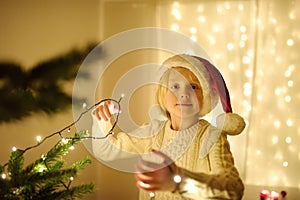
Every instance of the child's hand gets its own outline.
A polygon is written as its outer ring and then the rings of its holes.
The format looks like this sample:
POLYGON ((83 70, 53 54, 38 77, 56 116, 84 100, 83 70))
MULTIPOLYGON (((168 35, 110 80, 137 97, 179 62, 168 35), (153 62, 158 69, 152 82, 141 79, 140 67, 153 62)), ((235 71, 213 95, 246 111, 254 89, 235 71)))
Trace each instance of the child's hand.
POLYGON ((108 121, 112 116, 113 113, 114 115, 114 104, 110 101, 104 101, 106 102, 102 103, 97 107, 96 106, 95 112, 96 118, 99 120, 103 120, 108 121))
POLYGON ((144 160, 140 160, 137 164, 137 171, 135 174, 135 176, 137 180, 136 184, 138 188, 149 191, 154 191, 158 190, 163 191, 175 191, 177 187, 177 186, 173 179, 175 174, 174 173, 178 171, 178 168, 170 158, 164 154, 158 151, 153 151, 153 153, 163 159, 163 162, 158 164, 158 163, 149 162, 144 160))

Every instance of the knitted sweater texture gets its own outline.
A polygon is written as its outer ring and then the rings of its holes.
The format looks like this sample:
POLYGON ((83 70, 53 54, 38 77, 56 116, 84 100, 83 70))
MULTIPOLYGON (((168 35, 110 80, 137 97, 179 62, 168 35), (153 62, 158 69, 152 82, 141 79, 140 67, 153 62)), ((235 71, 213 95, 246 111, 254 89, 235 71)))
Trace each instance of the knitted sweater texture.
MULTIPOLYGON (((169 156, 182 171, 182 180, 179 186, 179 190, 175 193, 169 192, 153 192, 150 197, 150 192, 140 190, 139 199, 143 200, 150 199, 166 200, 197 199, 241 199, 243 195, 244 186, 237 170, 234 165, 234 162, 226 136, 222 131, 212 126, 206 120, 200 120, 197 124, 185 130, 179 131, 175 131, 171 129, 170 121, 152 121, 150 125, 144 126, 129 134, 121 132, 115 135, 110 135, 106 141, 93 141, 93 149, 95 156, 107 161, 124 158, 128 155, 137 154, 149 155, 152 149, 158 150, 169 156)), ((93 136, 102 136, 110 127, 110 123, 99 122, 94 119, 93 128, 93 136)))

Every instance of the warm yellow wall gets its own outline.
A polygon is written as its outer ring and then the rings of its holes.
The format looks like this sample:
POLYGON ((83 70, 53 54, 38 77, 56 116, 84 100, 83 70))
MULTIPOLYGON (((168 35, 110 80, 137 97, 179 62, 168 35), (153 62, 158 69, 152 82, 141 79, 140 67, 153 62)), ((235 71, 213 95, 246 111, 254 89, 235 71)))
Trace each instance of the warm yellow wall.
MULTIPOLYGON (((1 29, 0 34, 0 61, 6 60, 18 62, 26 68, 30 68, 41 61, 58 56, 74 47, 84 47, 88 42, 100 42, 100 4, 99 0, 89 0, 88 2, 83 0, 48 0, 44 1, 34 0, 23 1, 9 0, 2 0, 0 3, 0 25, 1 29)), ((59 130, 73 121, 72 111, 49 116, 42 114, 36 114, 21 121, 0 124, 0 132, 1 136, 0 145, 0 163, 3 164, 7 162, 13 146, 23 149, 36 143, 35 139, 37 135, 44 137, 51 133, 59 130)), ((88 166, 79 177, 78 182, 96 182, 101 178, 98 174, 98 168, 100 164, 94 160, 92 165, 88 166)), ((44 145, 37 149, 27 152, 25 156, 27 163, 36 159, 42 154, 48 151, 50 147, 56 143, 59 138, 55 138, 44 145)), ((68 155, 67 159, 68 163, 79 159, 89 154, 83 145, 78 145, 75 150, 68 155)), ((104 191, 96 185, 97 192, 86 199, 99 199, 99 193, 104 191)))
MULTIPOLYGON (((116 33, 132 28, 147 26, 153 26, 155 22, 154 7, 146 0, 147 4, 139 3, 142 1, 132 1, 132 3, 120 2, 116 1, 110 2, 106 2, 98 0, 88 0, 90 1, 76 0, 68 1, 52 0, 40 1, 36 0, 22 1, 14 1, 5 0, 0 2, 0 25, 1 29, 0 36, 0 60, 10 60, 15 61, 21 64, 26 68, 30 68, 39 62, 59 55, 69 50, 74 47, 83 47, 89 42, 98 42, 116 33)), ((59 130, 69 124, 73 120, 72 111, 49 116, 42 114, 36 114, 23 120, 15 122, 0 124, 1 139, 0 144, 0 152, 1 150, 0 162, 3 163, 7 162, 12 147, 15 146, 21 149, 36 143, 35 139, 37 135, 44 137, 53 132, 59 130)), ((96 187, 96 192, 88 196, 84 199, 137 199, 137 191, 134 178, 131 174, 123 173, 110 168, 93 159, 93 164, 87 167, 75 182, 83 183, 93 181, 96 187)), ((44 145, 35 150, 28 152, 25 157, 27 163, 34 160, 47 151, 59 138, 55 138, 44 145)), ((74 161, 87 155, 91 156, 83 145, 78 145, 67 157, 68 162, 74 161)), ((141 60, 147 61, 152 60, 156 57, 142 55, 141 60)), ((127 69, 136 64, 135 61, 128 60, 127 69)), ((135 96, 144 96, 145 92, 138 90, 135 96)), ((139 124, 142 120, 138 117, 139 113, 135 113, 135 117, 139 124)), ((126 68, 122 67, 121 73, 126 68)))

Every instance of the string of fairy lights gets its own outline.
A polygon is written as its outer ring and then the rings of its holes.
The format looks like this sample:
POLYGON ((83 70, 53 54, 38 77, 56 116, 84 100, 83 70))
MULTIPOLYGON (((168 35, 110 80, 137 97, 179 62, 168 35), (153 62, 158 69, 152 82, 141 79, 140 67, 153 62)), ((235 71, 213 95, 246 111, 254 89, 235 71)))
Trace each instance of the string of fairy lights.
MULTIPOLYGON (((84 140, 88 139, 97 140, 101 140, 106 138, 110 135, 114 134, 114 130, 118 122, 120 113, 121 113, 121 108, 120 103, 124 95, 123 93, 119 99, 120 100, 116 100, 111 98, 107 98, 99 101, 93 105, 87 108, 85 103, 82 105, 87 109, 81 113, 80 114, 76 120, 70 124, 66 126, 60 130, 50 134, 43 138, 41 136, 37 136, 36 141, 37 139, 37 144, 30 146, 29 146, 24 149, 18 149, 14 146, 11 151, 15 151, 19 150, 21 153, 13 160, 16 160, 21 157, 27 152, 40 146, 48 140, 54 137, 59 135, 60 139, 54 146, 54 147, 61 143, 66 144, 70 142, 73 144, 73 141, 78 140, 84 140), (112 126, 105 136, 101 137, 90 136, 74 137, 66 137, 65 138, 64 133, 66 130, 69 134, 71 132, 71 128, 77 124, 82 118, 84 115, 101 104, 108 101, 113 102, 114 106, 115 106, 113 114, 115 114, 115 119, 113 123, 112 122, 112 126)), ((7 178, 7 173, 6 175, 5 170, 9 164, 9 162, 8 162, 3 165, 4 171, 1 175, 2 180, 7 178)), ((41 157, 42 161, 46 161, 47 157, 43 155, 41 157)), ((70 146, 70 150, 74 150, 74 145, 70 146)), ((73 181, 74 177, 70 177, 70 181, 73 181)), ((64 185, 64 187, 68 189, 69 187, 70 186, 64 185)), ((43 163, 46 164, 46 162, 43 163)))

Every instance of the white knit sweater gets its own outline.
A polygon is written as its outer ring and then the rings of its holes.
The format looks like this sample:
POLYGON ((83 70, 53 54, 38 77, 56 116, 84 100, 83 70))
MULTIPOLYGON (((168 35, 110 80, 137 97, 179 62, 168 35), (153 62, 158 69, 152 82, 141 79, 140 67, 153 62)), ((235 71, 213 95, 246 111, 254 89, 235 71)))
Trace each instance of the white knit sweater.
MULTIPOLYGON (((151 149, 160 150, 174 160, 175 164, 182 169, 182 179, 177 193, 165 192, 154 192, 155 196, 151 198, 149 192, 141 190, 139 196, 141 200, 152 199, 166 200, 189 199, 241 199, 243 195, 244 186, 235 167, 229 144, 224 133, 212 126, 206 120, 200 120, 199 123, 185 130, 179 131, 175 131, 170 128, 170 121, 165 121, 153 120, 150 125, 144 126, 129 134, 121 132, 116 135, 109 135, 106 141, 97 140, 93 141, 93 149, 95 156, 102 160, 109 161, 119 159, 123 159, 132 155, 149 153, 151 149)), ((103 136, 106 131, 111 127, 110 123, 101 122, 96 120, 95 116, 93 116, 93 136, 103 136)))

